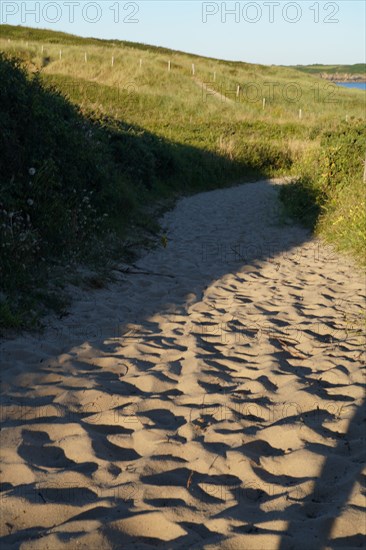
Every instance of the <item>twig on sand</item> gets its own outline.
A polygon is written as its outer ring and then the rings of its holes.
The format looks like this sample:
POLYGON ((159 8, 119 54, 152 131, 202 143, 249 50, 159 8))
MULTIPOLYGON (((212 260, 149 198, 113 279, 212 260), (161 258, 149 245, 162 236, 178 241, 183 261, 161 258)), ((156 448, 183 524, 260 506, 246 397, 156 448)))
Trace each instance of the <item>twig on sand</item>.
POLYGON ((187 488, 188 490, 192 482, 193 474, 194 473, 192 470, 187 481, 187 488))
POLYGON ((288 353, 293 357, 299 358, 302 359, 307 359, 309 356, 302 353, 295 349, 290 349, 287 345, 285 341, 279 338, 275 338, 281 345, 282 349, 288 353))
POLYGON ((125 372, 120 374, 119 377, 121 378, 127 375, 128 371, 129 371, 129 367, 125 364, 121 365, 127 370, 125 372))
POLYGON ((247 332, 251 332, 255 333, 262 332, 265 334, 269 335, 269 337, 278 341, 281 343, 294 345, 296 344, 300 344, 300 341, 296 340, 297 339, 290 337, 292 336, 286 336, 282 334, 272 334, 272 330, 270 329, 262 329, 260 326, 259 328, 255 327, 245 327, 245 331, 247 332))
POLYGON ((272 337, 277 340, 282 344, 286 345, 287 344, 295 345, 296 344, 300 344, 300 342, 294 338, 289 337, 281 335, 273 335, 272 337))
POLYGON ((209 468, 209 470, 212 468, 215 462, 219 456, 219 454, 217 454, 214 459, 209 468))
POLYGON ((128 267, 124 269, 116 268, 115 270, 122 273, 127 274, 134 274, 151 275, 165 277, 174 278, 176 277, 170 274, 165 274, 156 272, 152 272, 136 270, 137 271, 132 270, 128 267))

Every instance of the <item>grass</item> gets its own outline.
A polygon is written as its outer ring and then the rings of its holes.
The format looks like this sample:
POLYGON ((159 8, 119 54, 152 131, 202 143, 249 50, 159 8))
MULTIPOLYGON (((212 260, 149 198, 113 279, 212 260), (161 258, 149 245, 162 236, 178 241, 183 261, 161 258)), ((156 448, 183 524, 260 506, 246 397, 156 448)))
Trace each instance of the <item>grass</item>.
POLYGON ((117 258, 133 252, 133 242, 146 242, 159 230, 156 220, 162 205, 171 204, 176 197, 242 181, 284 175, 295 175, 298 182, 285 188, 283 198, 287 211, 362 261, 365 226, 362 177, 364 145, 361 134, 365 119, 365 95, 363 91, 340 88, 293 68, 274 67, 222 61, 140 44, 83 38, 56 32, 2 25, 0 47, 3 52, 0 62, 2 85, 0 93, 0 117, 2 160, 0 167, 0 241, 1 247, 0 326, 27 326, 27 311, 37 309, 37 303, 61 310, 62 306, 47 301, 48 283, 52 273, 58 272, 52 292, 62 294, 63 281, 73 274, 80 263, 105 270, 103 277, 88 275, 89 281, 100 284, 117 258), (323 174, 327 169, 329 173, 326 186, 323 174))
POLYGON ((313 151, 303 158, 301 165, 301 177, 293 184, 281 190, 282 198, 286 205, 289 212, 305 224, 315 229, 316 233, 324 237, 335 245, 338 249, 353 255, 360 264, 366 265, 365 251, 366 247, 366 216, 365 183, 363 179, 365 156, 365 125, 359 122, 355 122, 351 125, 345 123, 332 131, 327 130, 323 132, 319 150, 313 151))

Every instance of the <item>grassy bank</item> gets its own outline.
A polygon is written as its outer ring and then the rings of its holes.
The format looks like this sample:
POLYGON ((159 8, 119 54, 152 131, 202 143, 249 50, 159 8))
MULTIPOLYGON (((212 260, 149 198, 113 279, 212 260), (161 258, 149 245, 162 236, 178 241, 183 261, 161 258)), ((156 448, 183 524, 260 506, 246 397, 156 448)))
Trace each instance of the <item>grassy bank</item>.
POLYGON ((316 233, 324 237, 342 251, 351 253, 361 265, 366 265, 366 214, 365 185, 363 178, 365 155, 365 124, 357 121, 346 123, 331 131, 325 130, 322 135, 319 150, 312 152, 305 156, 300 164, 301 170, 301 176, 297 182, 281 190, 281 195, 289 213, 310 227, 315 229, 316 233))
POLYGON ((365 221, 362 209, 362 127, 365 121, 364 92, 340 88, 291 68, 271 67, 210 59, 139 44, 82 38, 50 31, 2 26, 0 47, 4 54, 0 60, 0 115, 2 159, 0 167, 1 269, 0 324, 7 326, 22 326, 37 318, 40 305, 62 308, 60 287, 65 284, 65 273, 74 274, 76 265, 109 266, 126 252, 132 250, 140 235, 156 232, 156 204, 180 195, 213 188, 233 182, 280 175, 301 175, 301 181, 286 190, 283 198, 288 210, 316 228, 343 249, 351 251, 360 259, 365 221), (304 215, 304 204, 312 215, 304 215), (329 167, 326 184, 324 174, 329 167))

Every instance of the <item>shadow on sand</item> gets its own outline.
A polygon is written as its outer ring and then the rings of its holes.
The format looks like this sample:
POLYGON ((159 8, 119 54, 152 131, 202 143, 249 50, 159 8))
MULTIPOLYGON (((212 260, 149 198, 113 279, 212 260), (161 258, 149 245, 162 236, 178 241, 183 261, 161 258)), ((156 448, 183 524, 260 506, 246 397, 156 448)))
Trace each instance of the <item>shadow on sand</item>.
MULTIPOLYGON (((253 547, 263 548, 262 536, 273 536, 283 550, 292 548, 355 547, 361 543, 361 534, 347 540, 328 541, 331 529, 361 474, 361 464, 364 448, 359 446, 359 428, 365 419, 362 405, 356 409, 345 434, 328 427, 337 420, 340 401, 353 407, 354 398, 342 394, 343 383, 315 380, 308 360, 294 362, 290 350, 292 324, 279 320, 277 314, 290 306, 306 321, 316 323, 320 319, 303 310, 301 298, 307 274, 300 280, 281 277, 282 271, 298 268, 304 249, 314 276, 322 278, 322 266, 329 263, 305 229, 279 224, 275 185, 264 182, 248 185, 248 204, 242 186, 214 192, 206 205, 200 196, 184 199, 166 250, 150 251, 130 273, 121 274, 121 282, 82 297, 78 316, 72 315, 42 336, 25 336, 23 343, 34 355, 20 352, 17 341, 3 343, 2 356, 8 373, 15 364, 16 376, 8 376, 7 389, 2 401, 4 434, 16 430, 20 437, 17 455, 39 481, 31 483, 4 482, 1 490, 4 508, 17 497, 25 509, 36 506, 41 519, 43 507, 67 507, 68 513, 56 525, 15 528, 7 511, 6 522, 8 532, 2 539, 5 548, 19 548, 25 540, 39 541, 43 538, 74 549, 87 534, 81 522, 96 522, 106 548, 202 548, 206 543, 220 546, 228 536, 248 536, 253 547), (305 448, 318 455, 323 466, 318 476, 282 474, 277 476, 262 464, 263 457, 287 458, 285 444, 266 441, 262 432, 269 429, 312 431, 323 444, 305 440, 305 448), (278 418, 265 416, 276 404, 276 391, 285 377, 291 377, 312 402, 333 402, 338 411, 315 408, 304 413, 292 402, 289 413, 278 418), (222 473, 210 467, 234 452, 243 464, 250 464, 257 483, 245 483, 238 472, 222 473), (210 463, 205 471, 191 463, 183 450, 194 440, 210 463), (292 303, 281 306, 268 295, 269 288, 276 292, 278 285, 288 285, 292 303), (245 316, 226 317, 225 295, 234 298, 245 316), (159 526, 163 516, 176 518, 169 543, 162 540, 164 528, 159 526), (231 533, 203 525, 201 518, 227 520, 231 533), (262 345, 270 347, 271 367, 264 368, 259 357, 262 345), (75 443, 66 445, 62 430, 72 423, 75 443), (189 398, 189 377, 194 375, 199 399, 189 398), (267 525, 280 520, 288 523, 286 534, 267 525), (263 289, 263 303, 251 295, 252 285, 263 289), (262 391, 240 387, 252 379, 262 386, 262 391), (211 286, 216 297, 208 306, 206 292, 211 286), (314 491, 307 496, 302 487, 313 481, 314 491), (213 426, 216 437, 206 438, 206 430, 213 426), (272 276, 263 273, 263 264, 270 264, 272 276), (254 308, 257 316, 246 317, 246 308, 254 308), (65 474, 75 476, 76 482, 67 484, 65 474), (149 523, 151 514, 156 513, 155 528, 149 523), (224 205, 224 193, 231 193, 231 200, 224 205), (198 365, 195 374, 189 370, 195 361, 198 365), (241 208, 248 219, 240 219, 241 208), (329 492, 330 483, 337 491, 329 492)), ((13 446, 12 441, 4 438, 4 447, 13 446)), ((167 226, 174 220, 174 214, 168 214, 167 226)))

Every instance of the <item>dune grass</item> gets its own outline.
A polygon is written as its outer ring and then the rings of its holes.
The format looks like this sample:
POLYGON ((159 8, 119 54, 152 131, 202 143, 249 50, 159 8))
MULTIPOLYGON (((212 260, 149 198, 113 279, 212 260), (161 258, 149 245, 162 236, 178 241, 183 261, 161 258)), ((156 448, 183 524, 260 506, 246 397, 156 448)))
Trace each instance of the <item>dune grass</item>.
MULTIPOLYGON (((126 235, 139 228, 154 228, 154 205, 165 199, 229 184, 234 181, 284 175, 296 176, 297 183, 286 188, 283 199, 288 212, 309 224, 343 250, 350 251, 361 261, 365 226, 362 129, 365 122, 365 95, 363 91, 341 88, 295 69, 216 60, 140 44, 83 38, 56 32, 2 25, 0 42, 2 77, 0 116, 4 153, 1 169, 0 205, 3 213, 1 273, 0 318, 5 326, 25 324, 23 313, 19 321, 14 311, 14 292, 23 289, 23 296, 32 296, 46 281, 52 267, 87 262, 92 255, 105 263, 106 259, 121 253, 126 235), (9 212, 18 215, 19 228, 9 228, 9 212), (327 185, 323 175, 329 167, 327 185), (20 62, 8 61, 15 56, 20 62)), ((17 310, 27 311, 31 306, 19 306, 17 310)))

